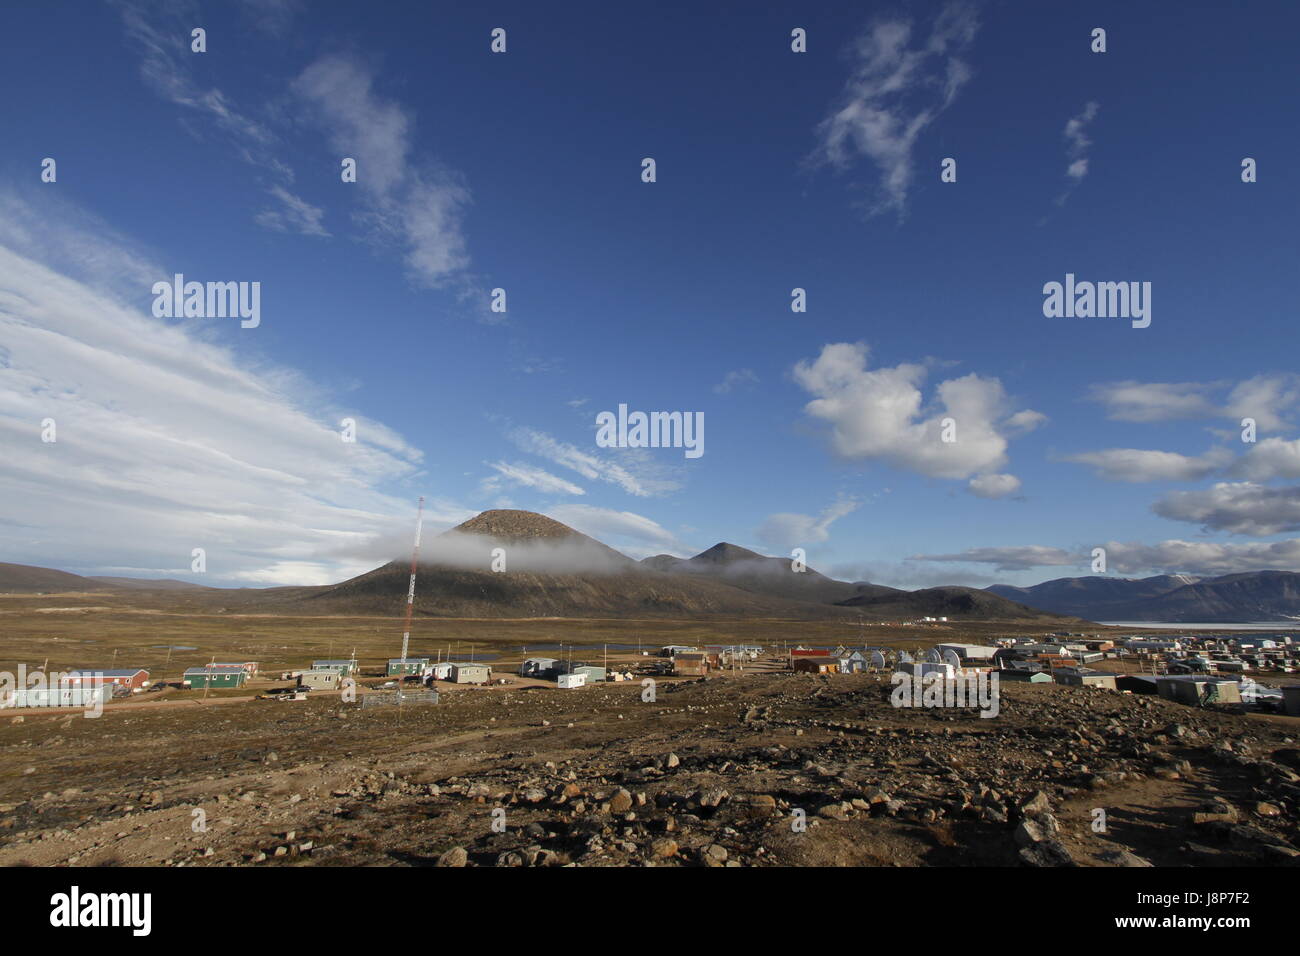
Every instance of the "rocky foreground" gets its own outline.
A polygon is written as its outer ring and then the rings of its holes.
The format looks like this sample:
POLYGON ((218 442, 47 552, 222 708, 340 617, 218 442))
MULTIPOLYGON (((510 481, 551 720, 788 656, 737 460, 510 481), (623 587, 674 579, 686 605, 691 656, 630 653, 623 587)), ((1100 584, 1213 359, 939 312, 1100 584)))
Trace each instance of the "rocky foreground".
POLYGON ((246 702, 185 709, 122 709, 96 720, 45 715, 0 719, 0 865, 401 865, 480 866, 1017 865, 1040 866, 1296 865, 1300 858, 1300 721, 1191 709, 1162 700, 1084 689, 1003 684, 1000 716, 983 720, 975 710, 910 710, 891 707, 888 685, 873 677, 772 674, 659 684, 654 702, 644 702, 640 685, 607 685, 574 690, 465 690, 445 695, 439 705, 362 709, 330 697, 302 703, 246 702))

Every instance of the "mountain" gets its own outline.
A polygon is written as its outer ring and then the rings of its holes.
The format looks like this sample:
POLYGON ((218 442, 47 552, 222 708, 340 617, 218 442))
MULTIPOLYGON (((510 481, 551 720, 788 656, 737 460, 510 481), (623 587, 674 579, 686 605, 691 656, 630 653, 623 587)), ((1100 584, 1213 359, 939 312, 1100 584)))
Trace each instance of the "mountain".
POLYGON ((1099 577, 1057 579, 1027 589, 995 585, 987 591, 1053 613, 1074 615, 1093 620, 1157 621, 1175 623, 1250 623, 1300 620, 1300 574, 1286 571, 1266 570, 1202 579, 1184 575, 1165 575, 1141 579, 1110 579, 1099 577))
POLYGON ((0 593, 60 592, 94 590, 94 583, 79 575, 53 569, 5 563, 0 563, 0 593))
POLYGON ((791 559, 766 556, 733 544, 722 542, 687 560, 664 555, 644 559, 643 566, 670 573, 696 575, 713 579, 752 593, 774 595, 794 600, 826 604, 838 604, 858 596, 904 593, 892 588, 864 583, 847 583, 830 578, 807 566, 803 571, 794 571, 791 559))
POLYGON ((927 616, 947 617, 951 620, 1035 620, 1043 618, 1043 611, 991 594, 986 590, 955 586, 922 589, 911 592, 901 591, 885 594, 863 594, 838 604, 868 612, 873 619, 916 619, 927 616))
POLYGON ((6 563, 0 563, 0 593, 102 592, 108 590, 128 589, 148 591, 194 589, 205 590, 204 586, 171 579, 144 579, 117 577, 87 577, 60 570, 6 563))
POLYGON ((987 591, 1026 605, 1055 613, 1084 617, 1093 620, 1119 619, 1104 609, 1112 605, 1130 605, 1149 600, 1198 580, 1184 575, 1163 575, 1140 579, 1095 576, 1056 579, 1026 588, 1004 585, 992 585, 987 591))
MULTIPOLYGON (((467 618, 770 618, 794 620, 892 621, 944 615, 953 620, 1051 620, 1056 616, 1035 611, 996 595, 965 588, 933 588, 912 593, 865 582, 840 582, 810 568, 795 572, 789 559, 766 556, 724 541, 688 559, 661 554, 639 562, 551 518, 531 512, 504 509, 487 511, 423 543, 416 581, 413 612, 424 617, 467 618)), ((221 612, 385 616, 403 615, 410 574, 409 561, 399 559, 328 587, 204 588, 177 582, 83 577, 56 571, 0 564, 0 591, 7 577, 31 590, 132 590, 159 602, 166 590, 168 606, 199 612, 221 612)))
MULTIPOLYGON (((769 617, 799 619, 890 620, 930 615, 983 620, 1041 618, 1046 616, 987 593, 971 599, 968 589, 932 589, 914 594, 868 583, 839 582, 810 568, 794 572, 789 559, 767 556, 724 541, 688 559, 662 554, 637 562, 564 524, 531 512, 496 510, 485 512, 432 540, 421 556, 415 591, 415 613, 428 616, 506 618, 535 617, 769 617), (492 570, 493 554, 505 563, 505 574, 492 570), (880 600, 880 605, 850 603, 880 600)), ((395 561, 330 588, 290 589, 278 599, 309 613, 398 614, 408 586, 409 564, 395 561)))

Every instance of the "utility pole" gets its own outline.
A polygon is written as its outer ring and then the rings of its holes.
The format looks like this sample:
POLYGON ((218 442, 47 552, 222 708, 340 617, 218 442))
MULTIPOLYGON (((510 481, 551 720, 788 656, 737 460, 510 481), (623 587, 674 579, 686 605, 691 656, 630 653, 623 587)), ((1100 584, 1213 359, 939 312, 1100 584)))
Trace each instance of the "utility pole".
POLYGON ((418 505, 417 522, 410 573, 402 648, 401 659, 403 666, 407 659, 409 644, 409 638, 413 609, 413 604, 422 526, 422 514, 424 497, 420 496, 418 505))

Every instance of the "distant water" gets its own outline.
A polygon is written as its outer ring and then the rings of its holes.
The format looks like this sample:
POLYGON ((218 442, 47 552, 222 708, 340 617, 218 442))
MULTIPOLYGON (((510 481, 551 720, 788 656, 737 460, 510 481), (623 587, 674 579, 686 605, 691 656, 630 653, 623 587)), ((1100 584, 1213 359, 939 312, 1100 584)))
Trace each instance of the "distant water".
MULTIPOLYGON (((196 650, 199 648, 188 646, 173 645, 169 648, 172 650, 196 650)), ((152 645, 151 648, 164 649, 169 649, 168 645, 152 645)))
POLYGON ((1270 622, 1225 624, 1221 623, 1177 623, 1134 621, 1101 621, 1097 623, 1109 626, 1149 630, 1165 629, 1172 630, 1201 630, 1216 631, 1239 630, 1270 631, 1287 631, 1300 629, 1300 622, 1270 622))

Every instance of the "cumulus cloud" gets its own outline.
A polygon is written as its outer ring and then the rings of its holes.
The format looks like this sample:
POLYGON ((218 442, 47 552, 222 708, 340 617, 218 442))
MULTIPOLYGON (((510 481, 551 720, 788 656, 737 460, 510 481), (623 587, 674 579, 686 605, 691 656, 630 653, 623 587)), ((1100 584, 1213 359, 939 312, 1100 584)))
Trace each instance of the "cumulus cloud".
MULTIPOLYGON (((0 446, 0 550, 12 561, 95 573, 122 565, 189 579, 192 548, 206 549, 207 573, 198 583, 322 583, 367 569, 360 556, 375 541, 400 527, 407 538, 414 517, 412 501, 383 490, 418 473, 423 456, 393 431, 332 403, 293 371, 254 362, 206 340, 202 325, 159 321, 140 303, 140 290, 169 270, 140 257, 113 236, 84 231, 88 218, 70 227, 61 221, 59 203, 44 199, 38 209, 8 194, 0 202, 0 446), (347 415, 358 420, 356 443, 342 442, 337 422, 347 415), (53 419, 56 441, 42 442, 45 419, 53 419)), ((431 502, 431 517, 453 519, 461 513, 444 503, 431 502)))
POLYGON ((758 539, 768 546, 783 552, 796 547, 806 547, 811 544, 819 544, 829 540, 831 524, 858 509, 860 503, 852 499, 842 498, 825 509, 817 517, 795 513, 779 513, 769 516, 757 531, 758 539))
POLYGON ((1121 574, 1184 573, 1200 577, 1208 577, 1262 570, 1292 570, 1300 567, 1300 539, 1293 538, 1272 542, 1221 543, 1172 539, 1153 544, 1110 542, 1105 544, 1108 568, 1121 574))
POLYGON ((1232 476, 1261 481, 1276 479, 1300 479, 1300 440, 1286 440, 1274 437, 1257 442, 1236 462, 1231 470, 1232 476))
POLYGON ((870 160, 881 174, 880 195, 869 211, 873 214, 892 209, 902 215, 914 174, 913 152, 920 135, 948 107, 973 74, 963 58, 979 28, 973 7, 961 2, 944 5, 927 32, 918 31, 911 19, 878 19, 855 42, 851 51, 852 72, 837 104, 817 128, 819 143, 814 159, 845 169, 859 154, 870 160))
MULTIPOLYGON (((1008 434, 1025 430, 1026 425, 1041 420, 1037 412, 1014 412, 999 380, 971 374, 939 383, 928 405, 921 389, 928 371, 920 364, 903 364, 890 368, 867 369, 868 351, 866 344, 826 344, 817 360, 799 362, 792 373, 796 382, 816 398, 805 406, 806 414, 830 424, 831 445, 837 454, 848 459, 876 460, 935 478, 963 479, 1000 473, 1007 463, 1008 434), (955 441, 943 442, 945 418, 955 421, 955 441)), ((1012 476, 1003 475, 978 483, 983 490, 1010 489, 1012 476)))
POLYGON ((1300 487, 1268 487, 1255 482, 1220 482, 1205 490, 1173 492, 1153 504, 1153 511, 1162 517, 1202 525, 1205 529, 1247 535, 1265 536, 1300 530, 1300 487))
POLYGON ((1013 475, 1007 474, 986 474, 973 477, 968 483, 968 490, 976 496, 988 499, 997 499, 1009 496, 1018 492, 1022 486, 1019 479, 1013 475))
POLYGON ((1157 481, 1189 481, 1203 479, 1223 468, 1232 461, 1234 455, 1226 449, 1216 447, 1199 456, 1188 456, 1172 452, 1136 449, 1110 449, 1067 456, 1065 460, 1087 465, 1095 468, 1099 476, 1109 480, 1135 483, 1157 481))

